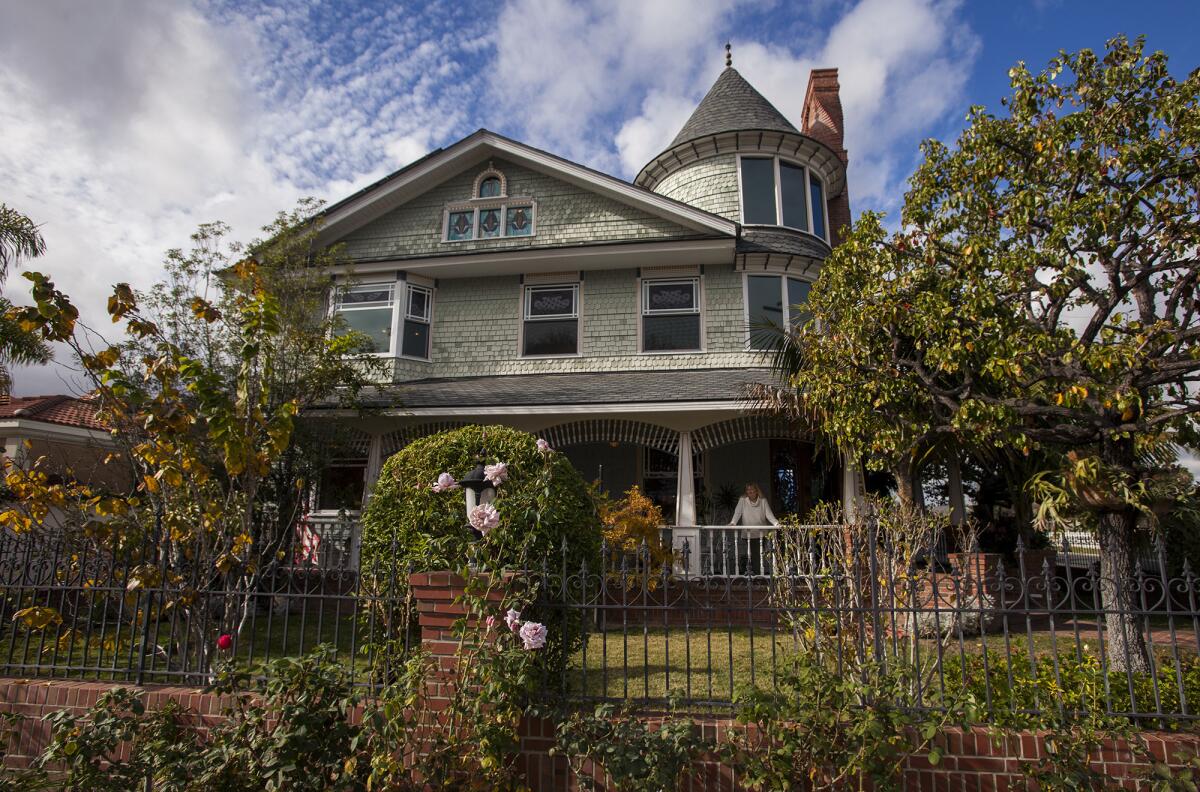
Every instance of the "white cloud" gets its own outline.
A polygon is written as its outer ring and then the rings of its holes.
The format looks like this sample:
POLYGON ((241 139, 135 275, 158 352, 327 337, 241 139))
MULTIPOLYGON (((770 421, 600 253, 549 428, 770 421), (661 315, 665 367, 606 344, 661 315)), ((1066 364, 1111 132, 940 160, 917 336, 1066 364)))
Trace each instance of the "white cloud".
MULTIPOLYGON (((646 109, 641 100, 651 90, 674 107, 689 96, 699 64, 707 64, 712 75, 720 64, 723 26, 736 4, 733 0, 704 1, 688 0, 630 0, 569 2, 565 0, 512 0, 500 11, 495 36, 496 58, 491 87, 500 104, 496 117, 501 123, 517 122, 531 142, 547 147, 562 155, 606 170, 630 170, 614 150, 609 116, 624 118, 646 109)), ((662 109, 652 104, 642 126, 649 130, 663 123, 662 109)), ((643 131, 621 131, 630 144, 642 148, 643 131)))
MULTIPOLYGON (((232 224, 236 238, 248 239, 277 212, 304 195, 338 199, 421 155, 463 123, 471 89, 458 87, 456 47, 479 50, 482 41, 469 24, 450 25, 461 34, 452 41, 427 36, 424 13, 445 14, 436 4, 416 14, 398 6, 381 12, 358 10, 335 23, 336 33, 312 29, 309 9, 297 4, 223 8, 218 5, 125 0, 100 4, 45 0, 6 5, 0 40, 0 198, 42 223, 49 253, 28 267, 48 272, 79 306, 85 323, 111 333, 103 305, 113 283, 124 280, 143 288, 159 277, 164 251, 184 244, 198 223, 221 219, 232 224)), ((58 366, 17 370, 17 393, 63 391, 72 387, 62 354, 58 366)), ((20 302, 25 281, 12 277, 5 291, 20 302)))
MULTIPOLYGON (((958 0, 861 0, 846 10, 822 39, 808 39, 803 49, 795 50, 734 39, 734 67, 798 126, 809 72, 814 67, 838 67, 851 168, 849 176, 852 201, 858 206, 895 207, 903 187, 897 180, 910 170, 918 138, 932 133, 950 112, 963 106, 964 89, 979 46, 976 38, 962 19, 958 0)), ((617 136, 623 171, 634 174, 649 157, 666 146, 679 129, 667 109, 682 103, 693 108, 716 75, 712 68, 700 68, 689 83, 673 90, 660 88, 653 104, 648 100, 639 114, 627 120, 617 136)))

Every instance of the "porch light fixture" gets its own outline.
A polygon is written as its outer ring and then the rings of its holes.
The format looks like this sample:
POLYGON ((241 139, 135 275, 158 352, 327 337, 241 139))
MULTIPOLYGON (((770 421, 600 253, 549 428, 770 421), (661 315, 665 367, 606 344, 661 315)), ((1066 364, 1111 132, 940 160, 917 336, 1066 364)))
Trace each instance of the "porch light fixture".
POLYGON ((476 506, 491 503, 495 496, 495 485, 485 477, 485 466, 480 462, 470 473, 459 482, 465 492, 466 506, 466 513, 469 519, 471 513, 476 506))

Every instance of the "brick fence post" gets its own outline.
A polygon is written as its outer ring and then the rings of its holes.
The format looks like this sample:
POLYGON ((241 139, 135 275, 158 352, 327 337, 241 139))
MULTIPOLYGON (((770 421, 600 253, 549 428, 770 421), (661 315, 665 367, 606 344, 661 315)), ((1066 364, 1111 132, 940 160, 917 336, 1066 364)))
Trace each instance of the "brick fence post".
MULTIPOLYGON (((478 614, 472 614, 470 604, 463 601, 468 582, 461 576, 449 571, 420 572, 409 575, 409 586, 416 604, 421 632, 421 647, 433 660, 434 668, 426 684, 429 708, 440 711, 448 707, 457 685, 459 654, 463 644, 469 646, 475 635, 482 637, 485 629, 478 614), (455 624, 465 619, 465 631, 456 632, 455 624)), ((502 579, 496 584, 485 578, 484 607, 499 620, 503 615, 501 608, 507 591, 507 579, 502 579)))

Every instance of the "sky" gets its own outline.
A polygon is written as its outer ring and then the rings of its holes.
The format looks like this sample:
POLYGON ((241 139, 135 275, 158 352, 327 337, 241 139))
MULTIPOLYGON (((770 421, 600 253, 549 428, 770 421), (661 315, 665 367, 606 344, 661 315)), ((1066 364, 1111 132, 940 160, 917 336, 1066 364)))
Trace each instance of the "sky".
MULTIPOLYGON (((1200 65, 1200 1, 1016 0, 839 0, 748 2, 733 0, 456 0, 412 3, 369 0, 242 2, 206 0, 0 0, 0 200, 40 222, 49 252, 27 266, 46 272, 74 299, 89 326, 105 327, 104 301, 117 281, 144 288, 158 279, 165 250, 185 246, 198 224, 222 219, 243 240, 305 195, 333 202, 429 152, 485 127, 628 180, 672 139, 723 67, 725 41, 731 41, 735 67, 797 125, 809 68, 838 66, 845 117, 852 210, 897 211, 923 138, 953 139, 973 103, 996 109, 1008 86, 1007 70, 1020 59, 1040 68, 1060 49, 1101 48, 1113 34, 1146 35, 1150 48, 1165 50, 1179 76, 1200 65)), ((66 359, 47 367, 17 369, 14 390, 19 394, 78 391, 66 359)), ((11 277, 5 293, 21 303, 24 279, 11 277)))

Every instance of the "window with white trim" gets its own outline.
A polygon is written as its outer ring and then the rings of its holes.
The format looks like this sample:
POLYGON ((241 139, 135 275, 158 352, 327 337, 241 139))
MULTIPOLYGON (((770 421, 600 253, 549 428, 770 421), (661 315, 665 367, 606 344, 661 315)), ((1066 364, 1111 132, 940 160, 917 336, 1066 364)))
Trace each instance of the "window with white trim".
POLYGON ((395 282, 355 284, 337 289, 333 310, 343 321, 343 327, 338 330, 339 335, 351 331, 358 331, 371 340, 371 351, 383 354, 391 354, 395 306, 394 302, 395 282))
POLYGON ((526 286, 524 292, 522 356, 578 355, 579 343, 578 283, 565 285, 526 286))
POLYGON ((811 233, 827 241, 825 215, 824 186, 820 178, 806 166, 777 157, 764 157, 744 155, 739 158, 742 218, 745 225, 770 225, 787 227, 811 233))
POLYGON ((701 350, 701 320, 699 278, 686 278, 682 279, 648 279, 642 281, 641 318, 642 324, 642 352, 697 351, 701 350))
POLYGON ((430 359, 431 321, 433 294, 430 288, 406 283, 406 300, 401 345, 401 356, 425 360, 430 359))
POLYGON ((750 349, 764 350, 771 347, 775 338, 775 329, 787 327, 797 328, 808 320, 808 313, 803 307, 807 302, 811 283, 797 278, 778 275, 746 275, 746 288, 748 339, 750 349))

